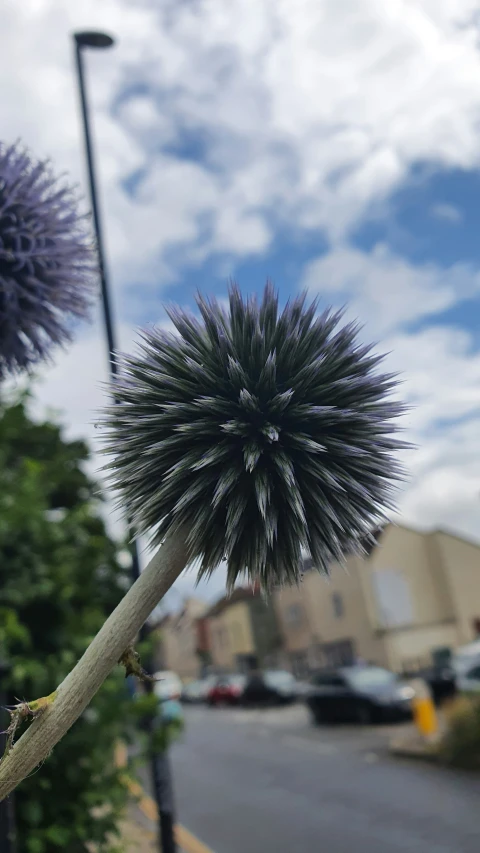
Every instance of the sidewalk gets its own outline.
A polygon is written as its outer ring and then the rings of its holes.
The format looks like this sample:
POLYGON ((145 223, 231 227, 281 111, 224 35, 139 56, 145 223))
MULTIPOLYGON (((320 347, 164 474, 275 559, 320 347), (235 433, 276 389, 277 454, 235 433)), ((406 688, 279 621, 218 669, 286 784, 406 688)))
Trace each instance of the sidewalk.
MULTIPOLYGON (((130 800, 125 817, 120 826, 122 842, 127 853, 135 851, 139 853, 158 853, 158 844, 155 830, 157 826, 156 822, 157 814, 155 803, 148 798, 140 785, 125 772, 124 781, 130 793, 130 800)), ((127 770, 128 762, 128 751, 124 743, 117 743, 115 758, 117 767, 127 770)))
MULTIPOLYGON (((157 826, 157 812, 155 804, 145 793, 138 783, 125 774, 124 780, 130 794, 130 800, 124 820, 120 823, 121 839, 126 853, 131 853, 135 851, 139 853, 159 853, 158 839, 156 834, 157 826)), ((116 759, 118 766, 127 767, 127 751, 123 744, 118 744, 116 759)))
POLYGON ((399 733, 392 738, 389 745, 389 749, 392 754, 398 757, 418 759, 431 762, 438 762, 438 756, 437 747, 445 731, 446 722, 444 716, 441 712, 437 711, 438 719, 438 730, 434 735, 427 739, 421 735, 417 727, 414 723, 406 727, 399 733))
MULTIPOLYGON (((157 834, 158 830, 158 814, 156 804, 137 781, 131 778, 126 773, 124 778, 131 797, 126 816, 121 825, 122 840, 126 853, 159 853, 157 834)), ((213 851, 181 825, 177 824, 175 828, 175 835, 179 853, 213 853, 213 851)), ((123 744, 118 744, 116 756, 117 766, 127 768, 127 750, 123 744)))
POLYGON ((418 759, 434 762, 438 760, 436 749, 436 741, 427 742, 418 732, 413 726, 412 728, 391 740, 389 747, 390 752, 394 755, 398 757, 418 759))
POLYGON ((127 815, 120 825, 121 837, 121 841, 126 853, 156 853, 160 853, 154 832, 151 831, 141 826, 137 819, 133 808, 129 807, 127 815))
MULTIPOLYGON (((123 853, 160 853, 159 848, 153 828, 143 825, 139 817, 138 809, 133 799, 129 804, 125 814, 118 826, 119 835, 113 835, 109 840, 115 850, 121 849, 123 853)), ((98 853, 98 846, 94 843, 86 845, 91 853, 98 853)))
MULTIPOLYGON (((144 811, 146 805, 148 811, 152 812, 155 807, 153 801, 146 797, 137 804, 133 799, 130 804, 126 815, 120 826, 121 834, 121 840, 125 849, 125 853, 159 853, 159 848, 157 836, 157 822, 146 815, 144 811)), ((213 853, 213 851, 194 836, 183 826, 177 825, 174 830, 178 849, 178 853, 213 853)))

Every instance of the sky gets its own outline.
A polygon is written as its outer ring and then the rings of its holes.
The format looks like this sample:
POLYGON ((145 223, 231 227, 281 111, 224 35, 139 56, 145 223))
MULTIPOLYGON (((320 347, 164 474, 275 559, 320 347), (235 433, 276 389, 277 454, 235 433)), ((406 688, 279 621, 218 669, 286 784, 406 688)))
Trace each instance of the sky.
MULTIPOLYGON (((71 33, 79 29, 104 29, 116 38, 115 48, 85 54, 108 268, 119 348, 130 351, 141 326, 166 323, 165 302, 193 308, 196 289, 223 299, 233 277, 245 293, 261 291, 269 276, 284 300, 305 287, 326 306, 346 305, 346 316, 362 323, 362 336, 387 354, 385 366, 402 374, 401 394, 412 409, 404 419, 405 435, 416 447, 403 455, 409 476, 398 501, 398 520, 426 530, 438 524, 480 541, 480 134, 480 0, 252 0, 83 0, 82 5, 52 0, 1 0, 0 65, 2 92, 0 138, 7 143, 19 138, 39 157, 50 157, 57 172, 67 172, 89 203, 71 33)), ((83 436, 98 448, 95 414, 106 398, 107 361, 99 310, 92 323, 78 328, 75 343, 40 373, 35 387, 38 413, 57 410, 69 436, 83 436)), ((196 594, 214 598, 224 587, 222 568, 208 585, 202 584, 196 594)), ((194 575, 181 576, 169 601, 193 592, 194 575)), ((98 473, 104 460, 97 455, 93 464, 98 473)))

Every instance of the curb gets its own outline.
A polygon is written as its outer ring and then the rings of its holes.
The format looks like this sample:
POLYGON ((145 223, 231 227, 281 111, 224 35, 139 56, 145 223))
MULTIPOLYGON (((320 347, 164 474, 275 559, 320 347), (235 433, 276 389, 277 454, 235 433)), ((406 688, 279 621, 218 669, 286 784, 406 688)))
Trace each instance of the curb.
MULTIPOLYGON (((158 819, 157 807, 155 801, 147 794, 139 783, 130 777, 127 771, 128 763, 128 755, 126 745, 120 742, 117 746, 115 753, 115 761, 118 768, 123 770, 123 781, 137 807, 146 818, 153 823, 157 823, 158 819)), ((176 824, 174 830, 176 843, 183 853, 214 853, 211 849, 202 842, 181 824, 176 824)), ((146 831, 145 837, 155 838, 154 834, 146 831)))
POLYGON ((417 760, 426 761, 430 763, 438 763, 438 756, 433 745, 421 742, 393 740, 389 745, 389 752, 396 757, 407 758, 417 760))
POLYGON ((125 851, 136 851, 136 853, 158 853, 158 841, 154 833, 144 829, 136 820, 126 815, 119 826, 121 842, 125 851))

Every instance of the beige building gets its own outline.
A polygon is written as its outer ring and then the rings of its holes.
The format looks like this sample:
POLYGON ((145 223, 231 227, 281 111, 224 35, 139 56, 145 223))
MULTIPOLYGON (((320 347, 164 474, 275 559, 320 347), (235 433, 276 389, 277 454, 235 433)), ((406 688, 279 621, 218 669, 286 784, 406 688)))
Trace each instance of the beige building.
POLYGON ((272 603, 265 600, 256 589, 249 588, 238 588, 230 595, 222 598, 207 612, 207 618, 212 664, 217 670, 234 671, 246 671, 260 665, 272 665, 277 662, 277 657, 281 643, 281 637, 272 603))
POLYGON ((248 603, 244 600, 238 600, 240 596, 234 594, 230 601, 225 597, 215 604, 207 615, 209 627, 209 632, 212 661, 216 668, 230 671, 236 669, 238 656, 247 657, 254 655, 254 645, 252 627, 250 621, 248 603))
POLYGON ((398 671, 411 671, 430 664, 434 655, 475 639, 480 632, 480 546, 443 530, 426 533, 391 524, 377 534, 377 542, 366 558, 350 557, 344 567, 333 565, 330 579, 323 578, 307 562, 303 582, 298 586, 275 593, 275 606, 286 652, 293 670, 302 676, 316 667, 346 663, 358 658, 375 662, 398 671))
POLYGON ((187 598, 181 610, 177 613, 166 615, 158 625, 158 642, 155 657, 155 669, 160 670, 169 670, 176 673, 184 680, 199 678, 202 662, 199 653, 202 643, 203 618, 207 609, 205 602, 192 598, 187 598))

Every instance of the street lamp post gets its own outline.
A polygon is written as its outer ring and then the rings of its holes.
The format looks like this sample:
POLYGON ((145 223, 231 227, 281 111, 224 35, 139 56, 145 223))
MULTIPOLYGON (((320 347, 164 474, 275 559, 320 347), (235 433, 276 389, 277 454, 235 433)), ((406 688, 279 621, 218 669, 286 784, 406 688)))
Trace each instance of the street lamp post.
POLYGON ((105 49, 114 45, 114 40, 106 34, 95 32, 74 33, 77 76, 81 104, 90 193, 94 225, 96 236, 105 329, 106 334, 111 375, 114 379, 117 374, 116 348, 107 276, 106 272, 102 233, 97 196, 92 144, 84 74, 82 50, 87 47, 99 49, 105 49))
MULTIPOLYGON (((16 841, 16 833, 14 809, 14 794, 12 793, 0 803, 0 853, 15 853, 17 848, 16 841)), ((0 655, 0 755, 3 755, 6 747, 6 735, 5 730, 9 721, 8 713, 4 710, 8 704, 9 700, 8 691, 5 686, 5 682, 10 672, 10 666, 7 660, 0 655)))
MULTIPOLYGON (((96 236, 105 331, 107 342, 110 371, 112 379, 116 378, 118 371, 114 327, 112 316, 97 195, 93 153, 82 53, 85 48, 106 49, 114 45, 114 39, 105 33, 90 31, 74 33, 77 79, 81 105, 91 201, 94 225, 96 236)), ((174 836, 174 809, 170 766, 167 753, 157 753, 151 750, 151 776, 159 817, 159 842, 162 853, 176 853, 176 846, 174 836)), ((138 546, 134 539, 131 547, 132 563, 132 580, 136 581, 140 573, 138 546)), ((155 728, 155 720, 151 717, 147 723, 150 742, 152 745, 155 728)), ((146 685, 148 692, 152 692, 153 686, 150 681, 146 685)), ((145 639, 147 632, 144 627, 141 637, 145 639)))

